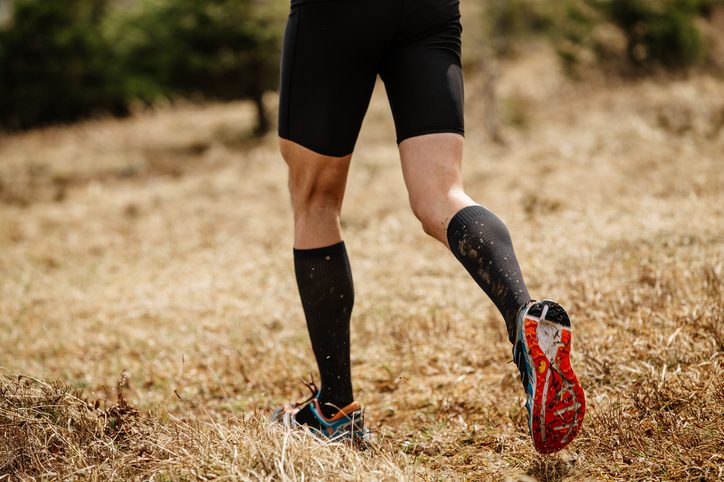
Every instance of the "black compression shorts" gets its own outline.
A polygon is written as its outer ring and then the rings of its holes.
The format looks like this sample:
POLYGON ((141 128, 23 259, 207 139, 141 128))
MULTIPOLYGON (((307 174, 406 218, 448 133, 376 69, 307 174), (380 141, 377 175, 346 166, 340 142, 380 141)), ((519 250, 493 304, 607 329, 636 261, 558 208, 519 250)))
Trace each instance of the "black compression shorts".
POLYGON ((461 32, 459 0, 293 0, 285 33, 282 57, 279 116, 279 135, 321 154, 332 156, 343 156, 352 154, 378 73, 384 82, 395 123, 398 143, 410 137, 441 132, 464 133, 463 108, 463 80, 461 66, 461 32))

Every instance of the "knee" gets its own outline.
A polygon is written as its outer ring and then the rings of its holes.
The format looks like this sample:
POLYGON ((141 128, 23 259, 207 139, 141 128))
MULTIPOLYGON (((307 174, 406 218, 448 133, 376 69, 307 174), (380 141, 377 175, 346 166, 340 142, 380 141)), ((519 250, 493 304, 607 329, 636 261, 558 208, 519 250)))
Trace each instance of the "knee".
POLYGON ((435 189, 414 193, 410 192, 410 204, 414 214, 420 222, 425 233, 445 243, 447 225, 451 218, 461 209, 474 203, 461 187, 453 187, 455 188, 435 189))
POLYGON ((315 176, 300 180, 298 179, 294 180, 290 179, 289 186, 289 190, 294 210, 296 214, 301 214, 314 211, 326 210, 333 210, 338 212, 340 210, 344 194, 344 185, 340 186, 339 182, 331 181, 320 176, 315 176))
POLYGON ((413 213, 420 223, 424 232, 430 236, 437 237, 437 234, 442 224, 442 220, 438 219, 440 210, 438 207, 441 201, 437 196, 417 197, 410 196, 410 205, 413 213))
POLYGON ((333 158, 315 153, 295 144, 286 141, 280 144, 282 155, 289 167, 289 175, 288 186, 294 211, 296 215, 322 210, 327 211, 331 210, 339 212, 343 200, 349 163, 349 158, 333 158))

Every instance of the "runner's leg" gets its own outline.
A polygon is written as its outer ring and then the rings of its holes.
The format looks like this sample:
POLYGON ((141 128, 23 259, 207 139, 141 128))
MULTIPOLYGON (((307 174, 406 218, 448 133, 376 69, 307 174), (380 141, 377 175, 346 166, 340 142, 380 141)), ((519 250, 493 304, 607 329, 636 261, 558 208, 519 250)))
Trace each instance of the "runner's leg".
MULTIPOLYGON (((289 167, 289 188, 293 207, 295 231, 294 258, 296 278, 314 354, 318 365, 321 381, 320 405, 325 415, 330 416, 353 401, 350 362, 349 332, 350 318, 354 300, 353 280, 345 246, 342 241, 339 219, 349 165, 351 156, 335 158, 318 154, 290 141, 281 140, 280 145, 283 156, 289 167)), ((303 411, 296 417, 300 423, 314 424, 314 420, 310 413, 303 411)))
POLYGON ((411 206, 426 232, 447 246, 498 308, 504 318, 511 343, 515 341, 516 314, 530 299, 512 244, 508 230, 502 221, 490 211, 478 205, 464 192, 460 170, 463 146, 463 137, 456 134, 432 134, 405 139, 400 145, 403 173, 408 190, 411 206))
POLYGON ((463 112, 463 77, 461 65, 461 30, 458 0, 440 0, 433 2, 410 1, 405 3, 404 34, 400 36, 396 48, 386 54, 381 71, 394 117, 403 170, 412 208, 421 221, 425 231, 449 247, 457 258, 499 309, 504 318, 510 339, 514 341, 517 313, 530 299, 515 255, 507 228, 493 213, 478 205, 464 192, 460 172, 463 148, 464 117, 463 112))
POLYGON ((513 248, 509 232, 503 222, 491 212, 475 203, 464 193, 460 173, 463 145, 463 85, 460 59, 459 0, 410 1, 405 3, 406 35, 402 36, 398 47, 387 56, 382 73, 395 120, 403 170, 412 208, 427 232, 448 246, 474 279, 497 306, 505 320, 510 341, 514 343, 514 356, 527 397, 528 423, 534 446, 541 453, 551 453, 567 446, 580 430, 585 412, 585 395, 570 363, 571 323, 564 309, 552 301, 531 303, 513 248))
MULTIPOLYGON (((295 273, 313 350, 319 369, 321 381, 319 400, 324 416, 329 417, 353 401, 350 364, 350 319, 354 298, 352 275, 340 228, 339 218, 350 160, 375 82, 379 60, 387 42, 393 35, 393 13, 387 0, 316 2, 292 5, 284 41, 280 95, 279 131, 281 152, 289 167, 289 186, 294 213, 295 235, 294 253, 295 273)), ((308 405, 295 415, 297 422, 318 427, 319 422, 308 405)))

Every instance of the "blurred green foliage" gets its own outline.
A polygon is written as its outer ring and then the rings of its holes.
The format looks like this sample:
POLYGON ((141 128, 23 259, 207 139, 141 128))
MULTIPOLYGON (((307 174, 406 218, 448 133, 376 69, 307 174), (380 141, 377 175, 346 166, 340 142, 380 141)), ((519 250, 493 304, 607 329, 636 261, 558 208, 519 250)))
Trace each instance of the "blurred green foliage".
POLYGON ((162 98, 222 99, 252 99, 257 107, 258 119, 257 132, 262 133, 270 128, 262 98, 264 92, 276 88, 278 72, 278 51, 281 33, 280 16, 266 3, 253 0, 140 0, 128 8, 112 8, 108 0, 15 0, 12 20, 0 30, 0 127, 24 128, 51 123, 73 121, 98 113, 126 114, 132 102, 152 103, 162 98))
POLYGON ((261 7, 262 3, 251 0, 144 0, 132 11, 109 18, 106 35, 112 42, 117 56, 119 73, 124 79, 124 90, 130 97, 150 102, 161 96, 180 96, 192 98, 227 100, 246 98, 253 100, 257 106, 259 123, 257 130, 264 133, 270 126, 263 107, 262 97, 265 92, 275 88, 278 80, 278 54, 280 30, 277 17, 261 7))
POLYGON ((521 38, 545 33, 553 27, 555 5, 551 2, 537 2, 531 6, 530 0, 484 0, 484 26, 488 39, 492 44, 493 51, 498 55, 514 55, 516 42, 521 38))
MULTIPOLYGON (((288 0, 13 0, 11 19, 0 26, 0 128, 25 128, 52 123, 73 121, 100 113, 124 115, 135 101, 150 104, 162 99, 182 97, 194 99, 253 99, 258 109, 258 133, 270 128, 262 100, 263 93, 276 87, 278 72, 278 52, 288 0)), ((550 38, 566 70, 574 74, 580 65, 595 62, 597 67, 624 66, 630 71, 644 73, 660 69, 684 70, 706 61, 706 41, 696 24, 724 0, 481 0, 485 14, 483 25, 486 38, 497 56, 514 55, 520 40, 533 37, 550 38), (614 49, 609 40, 596 34, 603 25, 615 29, 625 45, 614 49)))
POLYGON ((108 60, 114 56, 109 45, 99 39, 98 25, 105 12, 105 3, 101 0, 17 0, 14 5, 14 14, 9 25, 0 30, 0 125, 13 128, 25 128, 50 122, 73 121, 100 110, 118 113, 124 112, 123 98, 108 68, 108 60))
POLYGON ((702 9, 707 2, 695 0, 590 0, 594 7, 624 32, 627 42, 626 50, 628 59, 631 64, 641 67, 660 65, 670 69, 678 69, 690 67, 703 59, 705 46, 702 36, 695 24, 696 17, 702 13, 702 9))
POLYGON ((706 40, 697 27, 697 22, 711 14, 713 9, 724 4, 723 0, 565 0, 547 1, 525 0, 489 0, 484 2, 485 30, 498 55, 515 54, 515 45, 520 39, 536 36, 548 38, 552 43, 566 71, 573 74, 580 65, 595 60, 599 66, 615 64, 630 72, 646 73, 656 69, 685 70, 706 60, 706 40), (624 40, 625 46, 619 53, 602 38, 594 34, 604 26, 613 27, 624 40))

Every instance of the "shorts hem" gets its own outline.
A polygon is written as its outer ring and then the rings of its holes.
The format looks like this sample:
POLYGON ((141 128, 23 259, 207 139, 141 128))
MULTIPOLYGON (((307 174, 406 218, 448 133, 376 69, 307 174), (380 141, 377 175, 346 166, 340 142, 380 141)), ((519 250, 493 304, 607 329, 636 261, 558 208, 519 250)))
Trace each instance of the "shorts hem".
POLYGON ((292 142, 319 155, 337 158, 341 158, 349 156, 353 154, 354 148, 350 151, 342 154, 338 151, 330 150, 294 139, 290 136, 285 135, 281 133, 278 133, 278 138, 286 140, 292 142))
POLYGON ((445 133, 451 133, 458 134, 464 137, 465 136, 465 132, 464 128, 456 127, 441 127, 437 128, 432 128, 416 130, 406 134, 397 138, 397 143, 398 145, 405 140, 412 138, 430 134, 445 133))

